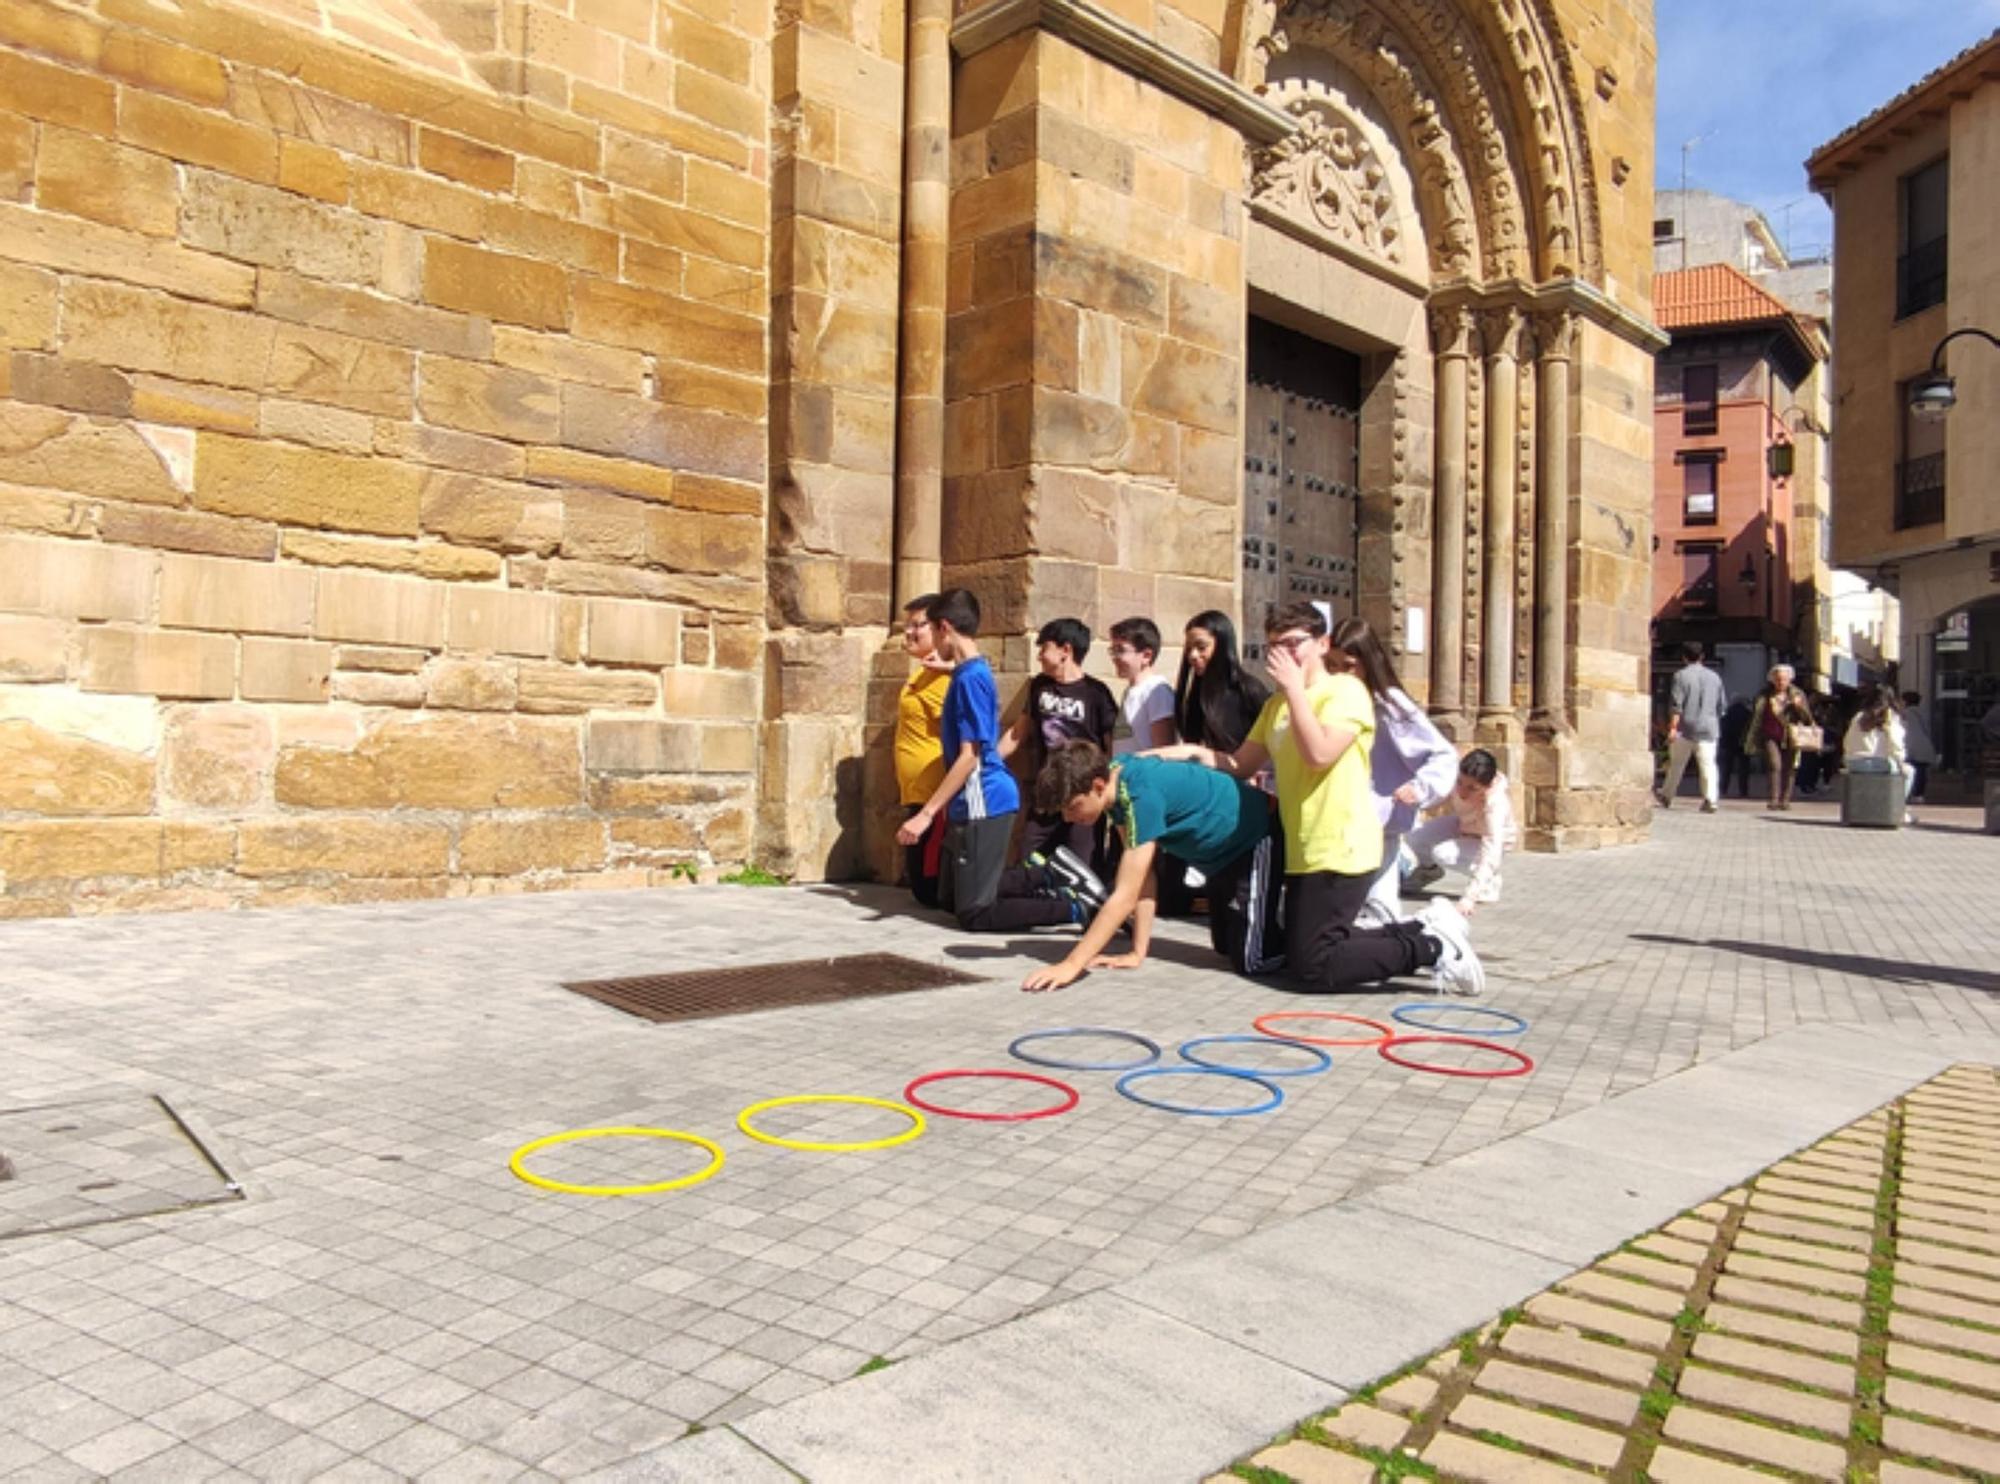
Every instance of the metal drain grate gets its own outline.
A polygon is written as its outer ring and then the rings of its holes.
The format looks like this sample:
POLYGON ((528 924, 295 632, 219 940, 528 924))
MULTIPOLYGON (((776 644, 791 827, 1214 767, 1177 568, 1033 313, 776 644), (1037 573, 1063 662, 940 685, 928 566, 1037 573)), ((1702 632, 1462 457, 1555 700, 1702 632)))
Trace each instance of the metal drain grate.
POLYGON ((638 977, 565 983, 563 988, 642 1018, 661 1022, 707 1018, 774 1008, 809 1005, 904 993, 978 982, 979 976, 893 954, 865 954, 638 977))

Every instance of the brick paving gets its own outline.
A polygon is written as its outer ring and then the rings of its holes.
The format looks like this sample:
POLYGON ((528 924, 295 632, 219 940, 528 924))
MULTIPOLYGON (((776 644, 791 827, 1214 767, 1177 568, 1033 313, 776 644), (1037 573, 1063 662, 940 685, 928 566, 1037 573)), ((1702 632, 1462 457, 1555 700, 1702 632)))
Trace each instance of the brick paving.
MULTIPOLYGON (((2000 861, 1987 841, 1936 809, 1920 831, 1886 834, 1834 830, 1823 807, 1778 817, 1727 805, 1722 816, 1666 815, 1649 846, 1510 864, 1508 902, 1477 919, 1495 1005, 1527 1016, 1534 1075, 1489 1083, 1424 1076, 1345 1050, 1325 1077, 1290 1079, 1287 1106, 1271 1117, 1197 1122, 1129 1105, 1088 1074, 1076 1114, 1005 1128, 937 1122, 922 1140, 879 1155, 831 1158, 754 1146, 733 1131, 734 1113, 756 1099, 815 1090, 897 1097, 910 1076, 949 1065, 1003 1065, 1014 1035, 1067 1022, 1123 1026, 1172 1044, 1300 1002, 1217 972, 1197 929, 1175 926, 1152 966, 1040 998, 1014 992, 1020 973, 1061 946, 970 940, 911 915, 892 891, 703 889, 0 924, 0 1112, 164 1099, 223 1167, 161 1157, 161 1211, 0 1241, 0 1474, 28 1478, 574 1477, 835 1384, 878 1358, 912 1357, 1320 1209, 1804 1023, 1831 1023, 1943 1038, 2000 1035, 1989 925, 2000 916, 2000 861), (699 1023, 649 1026, 559 990, 560 981, 888 948, 992 975, 969 988, 699 1023), (532 1190, 505 1171, 512 1148, 558 1129, 635 1121, 718 1137, 730 1161, 717 1179, 668 1197, 594 1202, 532 1190), (204 1208, 227 1172, 245 1198, 204 1208)), ((2000 1337, 1966 1319, 2000 1307, 1959 1254, 2000 1258, 1981 1184, 1997 1132, 1941 1089, 1909 1151, 1908 1235, 1930 1246, 1888 1333, 1914 1349, 2000 1364, 2000 1337)), ((1677 1343, 1670 1293, 1638 1259, 1700 1269, 1725 1213, 1691 1214, 1583 1286, 1549 1293, 1496 1343, 1511 1366, 1562 1376, 1558 1339, 1634 1356, 1677 1343)), ((1873 1215, 1841 1200, 1881 1135, 1859 1128, 1726 1212, 1746 1258, 1803 1261, 1786 1243, 1867 1259, 1873 1215)), ((1711 1305, 1717 1335, 1854 1371, 1856 1339, 1803 1305, 1854 1306, 1852 1294, 1740 1270, 1711 1305), (1797 1293, 1792 1312, 1767 1305, 1771 1288, 1797 1293)), ((682 1154, 577 1148, 539 1168, 585 1182, 688 1172, 682 1154)), ((86 1139, 71 1167, 119 1171, 148 1128, 135 1115, 86 1139)), ((1494 1387, 1466 1395, 1595 1429, 1603 1417, 1494 1387)), ((43 1164, 0 1191, 0 1232, 9 1210, 54 1208, 43 1164)), ((1955 1425, 1913 1401, 1886 1419, 1910 1439, 1955 1425)), ((895 1125, 856 1111, 821 1121, 822 1136, 873 1137, 895 1125)), ((1338 1005, 1378 1018, 1422 985, 1338 1005)), ((1520 1457, 1468 1433, 1440 1446, 1520 1457)), ((1612 1364, 1579 1379, 1631 1387, 1612 1364)))
POLYGON ((1295 1436, 1259 1452, 1209 1484, 1423 1476, 1488 1484, 1564 1478, 1699 1484, 1791 1478, 1894 1484, 2000 1477, 2000 1260, 2000 1205, 1985 1194, 1993 1164, 1962 1163, 1958 1173, 1934 1173, 1928 1162, 1943 1147, 2000 1148, 2000 1070, 1966 1063, 1659 1230, 1642 1236, 1354 1401, 1300 1425, 1295 1436), (1786 1204, 1782 1237, 1760 1213, 1777 1190, 1786 1204))

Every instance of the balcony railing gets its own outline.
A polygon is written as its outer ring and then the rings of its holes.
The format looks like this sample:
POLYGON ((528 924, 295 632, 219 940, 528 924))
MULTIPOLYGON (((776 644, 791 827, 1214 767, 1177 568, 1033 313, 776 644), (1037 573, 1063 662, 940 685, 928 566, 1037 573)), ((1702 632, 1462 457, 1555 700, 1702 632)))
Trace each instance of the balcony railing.
POLYGON ((1932 306, 1944 303, 1946 298, 1948 257, 1946 235, 1916 246, 1900 256, 1897 265, 1897 318, 1906 318, 1932 306))
POLYGON ((1945 514, 1946 454, 1940 452, 1899 463, 1897 467, 1895 526, 1899 529, 1942 523, 1945 514))

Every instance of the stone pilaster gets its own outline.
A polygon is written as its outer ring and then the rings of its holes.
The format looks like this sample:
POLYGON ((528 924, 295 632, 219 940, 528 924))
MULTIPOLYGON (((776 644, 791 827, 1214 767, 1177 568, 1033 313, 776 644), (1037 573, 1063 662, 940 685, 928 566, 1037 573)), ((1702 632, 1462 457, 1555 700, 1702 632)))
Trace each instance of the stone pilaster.
POLYGON ((1481 718, 1512 716, 1515 596, 1517 443, 1519 432, 1519 357, 1523 320, 1519 311, 1510 307, 1487 313, 1487 375, 1489 394, 1485 513, 1483 528, 1485 569, 1480 704, 1481 718))
POLYGON ((1471 354, 1472 314, 1464 308, 1451 308, 1434 315, 1436 394, 1435 492, 1432 525, 1433 551, 1431 709, 1442 721, 1455 726, 1463 717, 1464 642, 1467 546, 1468 361, 1471 354))
POLYGON ((776 870, 801 879, 856 875, 861 868, 868 677, 892 609, 900 267, 904 31, 900 4, 790 13, 773 38, 774 109, 780 119, 773 160, 772 374, 769 619, 759 830, 760 856, 776 870))

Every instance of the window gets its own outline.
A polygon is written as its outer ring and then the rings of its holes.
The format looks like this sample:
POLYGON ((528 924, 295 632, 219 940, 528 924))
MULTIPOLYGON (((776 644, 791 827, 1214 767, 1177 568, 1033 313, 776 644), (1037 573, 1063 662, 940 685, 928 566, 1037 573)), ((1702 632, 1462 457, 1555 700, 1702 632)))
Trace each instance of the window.
POLYGON ((1949 159, 1936 161, 1900 181, 1901 211, 1901 248, 1897 276, 1898 301, 1897 318, 1904 318, 1945 301, 1947 285, 1949 159))
POLYGON ((1895 391, 1901 411, 1901 458, 1896 467, 1895 508, 1895 528, 1902 529, 1943 522, 1945 515, 1945 423, 1916 415, 1909 405, 1910 382, 1898 383, 1895 391))
POLYGON ((1653 237, 1655 242, 1672 240, 1675 236, 1675 220, 1670 218, 1654 219, 1653 228, 1653 237))
POLYGON ((1690 435, 1713 434, 1718 430, 1718 368, 1714 363, 1686 365, 1682 370, 1683 432, 1690 435))
POLYGON ((1682 569, 1681 607, 1684 614, 1712 613, 1716 610, 1717 574, 1721 546, 1711 543, 1681 545, 1682 569))
POLYGON ((1713 454, 1691 454, 1685 455, 1683 465, 1684 523, 1688 525, 1714 525, 1717 521, 1717 475, 1718 461, 1713 454))

